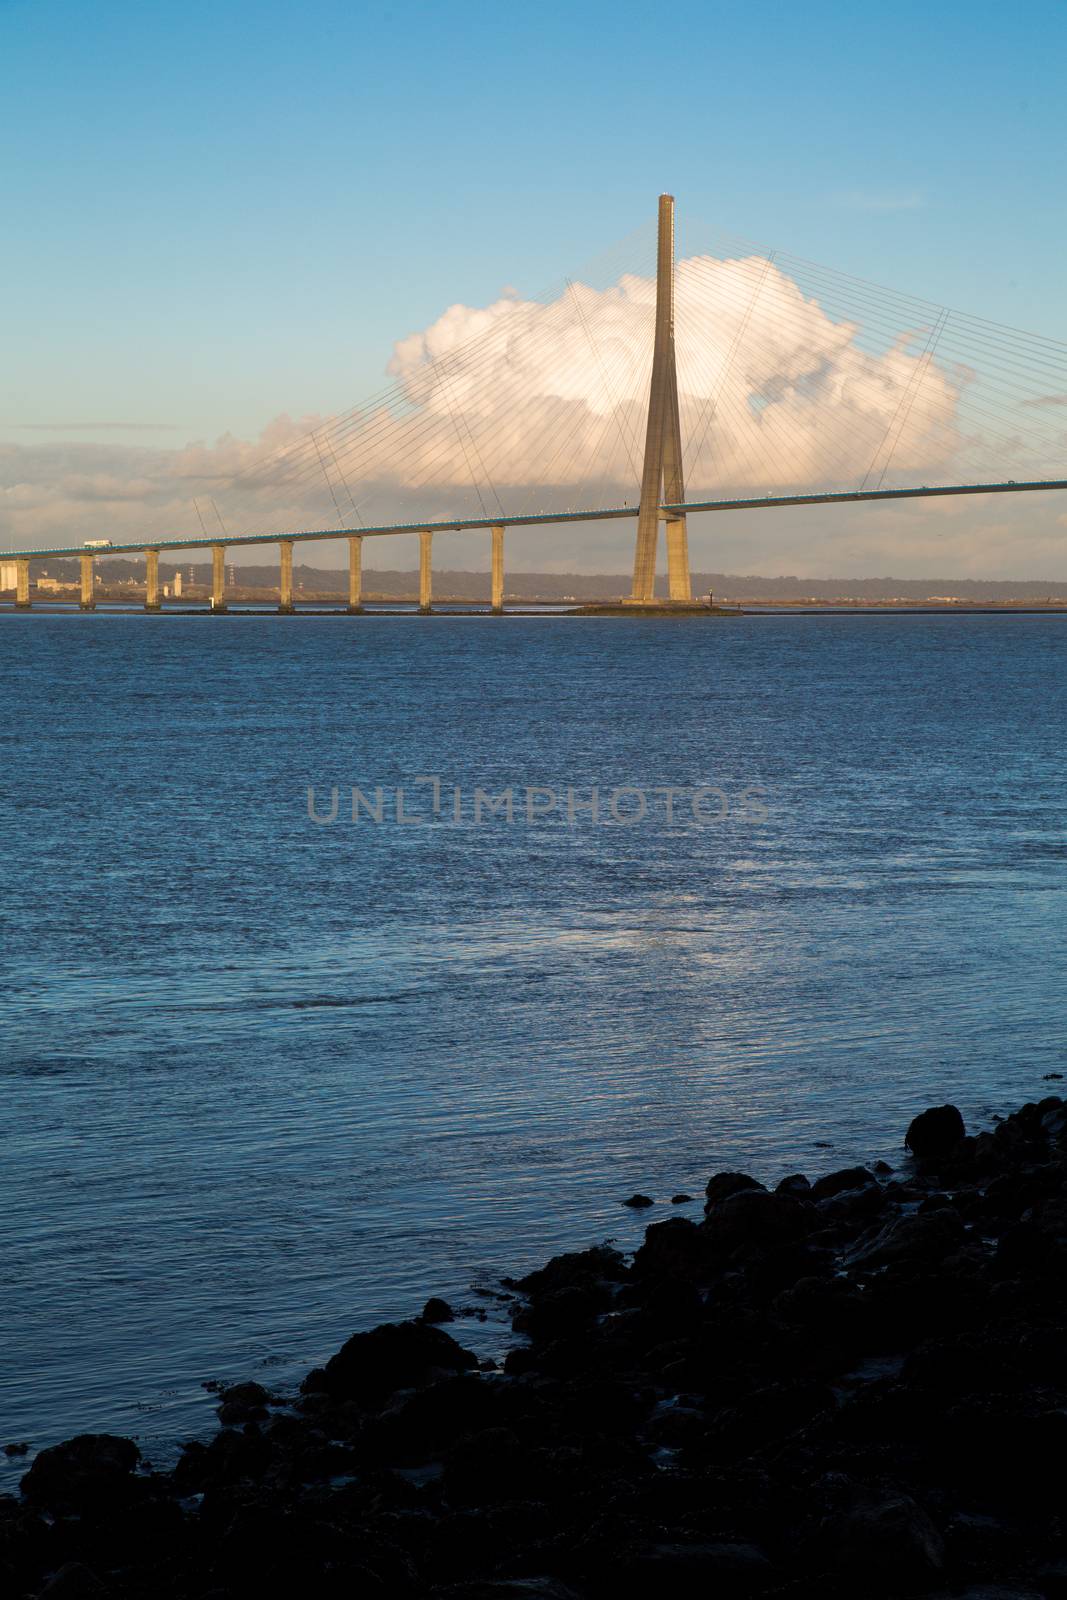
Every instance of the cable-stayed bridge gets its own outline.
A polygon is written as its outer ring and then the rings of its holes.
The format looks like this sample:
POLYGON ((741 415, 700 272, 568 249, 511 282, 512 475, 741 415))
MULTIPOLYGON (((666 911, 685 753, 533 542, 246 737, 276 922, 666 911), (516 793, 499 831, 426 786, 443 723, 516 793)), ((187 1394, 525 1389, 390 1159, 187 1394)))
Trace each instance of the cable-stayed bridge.
POLYGON ((280 611, 293 611, 293 550, 297 543, 344 538, 348 545, 349 612, 361 611, 363 540, 417 534, 420 545, 420 610, 432 609, 433 540, 437 533, 485 530, 491 535, 492 606, 503 610, 505 530, 628 519, 637 521, 630 605, 692 605, 687 520, 695 513, 1062 490, 1067 481, 1067 345, 941 308, 794 257, 719 235, 694 236, 679 260, 673 197, 662 195, 654 230, 640 231, 578 279, 530 301, 509 293, 481 312, 453 306, 432 328, 397 345, 391 385, 365 403, 251 455, 232 442, 182 451, 177 478, 188 483, 199 534, 146 527, 135 536, 12 550, 16 609, 30 607, 30 563, 46 557, 79 556, 81 607, 94 605, 94 562, 102 555, 145 554, 147 610, 160 609, 159 552, 211 550, 213 611, 225 612, 225 560, 230 546, 280 546, 280 611), (654 595, 661 526, 665 530, 668 600, 654 595), (220 533, 207 533, 200 500, 214 512, 220 533))

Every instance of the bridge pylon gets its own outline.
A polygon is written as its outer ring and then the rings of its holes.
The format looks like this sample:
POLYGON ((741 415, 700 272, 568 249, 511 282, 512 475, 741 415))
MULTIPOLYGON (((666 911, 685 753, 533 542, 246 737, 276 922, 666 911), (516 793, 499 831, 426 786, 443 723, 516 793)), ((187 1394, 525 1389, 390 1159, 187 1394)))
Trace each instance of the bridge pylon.
MULTIPOLYGON (((675 349, 674 284, 675 268, 674 197, 666 193, 659 197, 655 333, 631 604, 653 605, 661 504, 684 504, 685 496, 675 349)), ((692 602, 686 518, 682 515, 666 519, 669 601, 692 602)))

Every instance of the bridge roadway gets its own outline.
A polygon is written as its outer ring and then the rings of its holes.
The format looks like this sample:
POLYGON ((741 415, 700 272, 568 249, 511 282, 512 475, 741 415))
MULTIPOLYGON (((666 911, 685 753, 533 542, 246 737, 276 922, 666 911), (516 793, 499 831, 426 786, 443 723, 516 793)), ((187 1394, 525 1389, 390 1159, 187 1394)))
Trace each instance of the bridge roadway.
MULTIPOLYGON (((160 551, 207 549, 212 552, 212 609, 224 613, 224 553, 229 547, 277 544, 281 547, 280 612, 293 611, 292 550, 295 543, 347 538, 349 542, 349 611, 362 611, 362 539, 417 534, 420 539, 420 610, 429 612, 432 600, 432 536, 438 532, 489 530, 492 536, 492 605, 495 612, 503 609, 503 537, 505 528, 596 521, 639 517, 637 505, 614 508, 446 520, 333 529, 191 537, 163 537, 87 548, 85 544, 66 547, 38 547, 2 553, 2 563, 16 565, 16 609, 29 609, 29 564, 31 560, 78 557, 81 563, 81 608, 93 609, 93 560, 101 556, 146 555, 146 610, 159 610, 158 559, 160 551)), ((675 518, 683 514, 960 495, 1067 490, 1067 479, 850 491, 664 503, 659 507, 663 518, 675 518)))

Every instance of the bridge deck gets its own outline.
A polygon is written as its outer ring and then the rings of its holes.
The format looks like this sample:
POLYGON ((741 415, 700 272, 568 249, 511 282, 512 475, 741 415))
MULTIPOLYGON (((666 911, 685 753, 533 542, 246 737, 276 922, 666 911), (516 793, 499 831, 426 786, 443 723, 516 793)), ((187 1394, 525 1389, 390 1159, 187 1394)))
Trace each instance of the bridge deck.
MULTIPOLYGON (((534 526, 638 517, 638 506, 624 506, 615 508, 405 523, 349 528, 189 537, 149 537, 133 543, 119 543, 87 549, 84 544, 62 547, 38 547, 3 552, 4 561, 89 555, 97 556, 142 554, 147 550, 178 550, 278 543, 282 540, 310 542, 350 537, 384 537, 425 532, 453 532, 515 526, 534 526)), ((698 512, 708 512, 960 495, 1058 490, 1067 489, 1067 479, 853 491, 711 500, 661 505, 661 512, 667 517, 698 512)))

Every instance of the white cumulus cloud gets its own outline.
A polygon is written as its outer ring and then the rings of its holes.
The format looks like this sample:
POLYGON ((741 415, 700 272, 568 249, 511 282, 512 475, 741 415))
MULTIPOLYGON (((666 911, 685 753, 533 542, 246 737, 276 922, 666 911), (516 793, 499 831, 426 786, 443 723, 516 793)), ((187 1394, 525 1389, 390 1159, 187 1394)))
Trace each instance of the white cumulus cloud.
MULTIPOLYGON (((546 304, 507 291, 488 306, 452 305, 429 326, 396 342, 388 370, 394 388, 373 403, 338 418, 278 416, 253 440, 192 441, 179 448, 70 441, 0 445, 0 546, 75 544, 84 537, 147 538, 216 531, 215 504, 229 532, 294 530, 616 504, 637 499, 647 409, 655 308, 655 282, 649 276, 625 275, 606 288, 573 283, 546 304)), ((690 499, 856 488, 881 482, 959 482, 961 451, 982 446, 962 410, 974 374, 928 353, 929 327, 871 328, 860 315, 844 321, 763 256, 719 259, 707 255, 684 258, 677 266, 675 320, 681 421, 690 499)), ((623 524, 604 526, 590 545, 599 568, 617 548, 623 566, 633 533, 623 524)), ((571 530, 560 548, 582 566, 571 530)))

